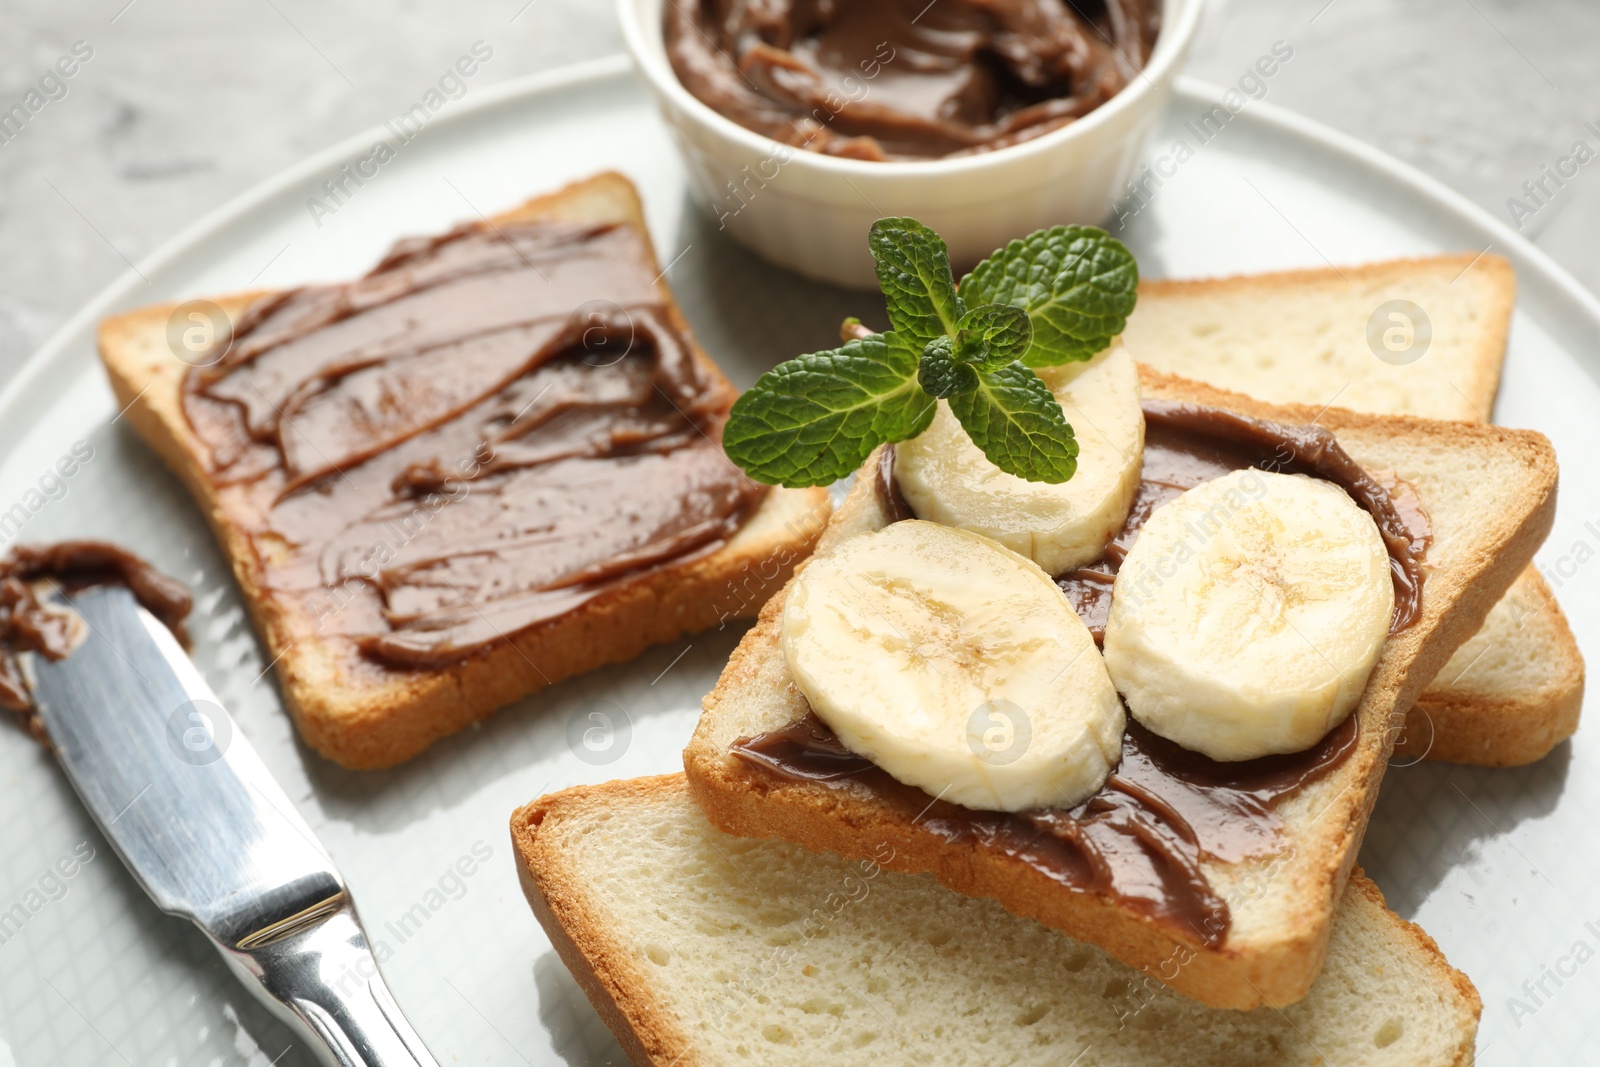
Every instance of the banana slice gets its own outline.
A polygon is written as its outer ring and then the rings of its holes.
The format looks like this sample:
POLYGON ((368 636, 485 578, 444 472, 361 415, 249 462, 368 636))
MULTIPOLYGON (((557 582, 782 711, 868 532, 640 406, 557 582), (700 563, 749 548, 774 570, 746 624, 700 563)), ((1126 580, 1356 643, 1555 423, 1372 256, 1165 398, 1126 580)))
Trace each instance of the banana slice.
POLYGON ((899 781, 969 808, 1010 811, 1074 805, 1097 790, 1120 757, 1124 712, 1092 637, 1053 582, 1036 564, 981 536, 925 521, 907 520, 845 542, 832 554, 814 559, 791 584, 784 609, 781 642, 790 670, 814 711, 852 751, 867 757, 899 781))
POLYGON ((1337 486, 1311 477, 1245 470, 1201 484, 1157 509, 1145 524, 1119 569, 1104 640, 1104 660, 1133 717, 1156 733, 1216 760, 1233 761, 1308 749, 1344 720, 1359 701, 1390 627, 1394 596, 1388 556, 1374 520, 1337 486))
POLYGON ((1120 344, 1086 362, 1039 370, 1039 374, 1062 404, 1080 447, 1075 477, 1060 485, 1030 482, 999 470, 970 440, 942 400, 928 431, 896 446, 896 480, 911 509, 921 518, 980 533, 1030 558, 1053 576, 1095 561, 1124 524, 1140 481, 1144 435, 1137 368, 1120 344))

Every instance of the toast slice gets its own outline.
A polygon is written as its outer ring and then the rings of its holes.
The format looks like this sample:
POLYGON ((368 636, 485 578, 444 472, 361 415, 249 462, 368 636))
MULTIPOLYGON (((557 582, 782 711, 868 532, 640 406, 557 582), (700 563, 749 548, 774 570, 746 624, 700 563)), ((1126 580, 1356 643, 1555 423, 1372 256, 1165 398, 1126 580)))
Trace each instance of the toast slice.
MULTIPOLYGON (((1271 857, 1230 864, 1204 860, 1204 875, 1232 912, 1231 927, 1220 944, 1173 924, 1160 924, 1105 896, 1067 890, 1023 861, 969 842, 949 844, 929 826, 939 818, 911 791, 890 801, 857 789, 850 782, 776 781, 728 752, 734 741, 784 727, 810 710, 789 673, 778 641, 784 592, 772 599, 733 655, 705 709, 684 758, 689 785, 715 827, 739 836, 780 838, 854 859, 871 856, 885 841, 894 851, 891 869, 932 872, 944 885, 970 895, 994 898, 1010 910, 1100 946, 1125 963, 1158 975, 1176 952, 1192 958, 1167 980, 1174 988, 1211 1006, 1239 1008, 1292 1004, 1306 995, 1322 965, 1334 913, 1361 841, 1397 729, 1425 683, 1475 630, 1548 532, 1555 504, 1556 462, 1549 442, 1537 432, 1411 418, 1367 416, 1332 408, 1320 420, 1352 457, 1368 469, 1392 471, 1415 486, 1433 526, 1420 619, 1387 641, 1358 707, 1356 748, 1346 760, 1276 807, 1284 826, 1284 847, 1271 857)), ((1142 368, 1144 396, 1196 402, 1287 423, 1310 423, 1320 412, 1306 407, 1276 406, 1142 368)), ((888 520, 873 477, 860 477, 818 544, 819 555, 852 536, 882 528, 888 520)))
MULTIPOLYGON (((1340 406, 1369 413, 1487 421, 1497 393, 1515 295, 1515 275, 1506 259, 1490 254, 1441 256, 1357 266, 1205 280, 1145 280, 1122 341, 1147 366, 1274 402, 1340 406), (1385 302, 1405 299, 1423 308, 1431 323, 1431 342, 1421 359, 1402 365, 1379 359, 1367 338, 1368 322, 1385 302)), ((1460 647, 1415 703, 1396 745, 1396 756, 1511 767, 1536 761, 1577 730, 1582 703, 1585 666, 1575 638, 1544 578, 1530 564, 1474 637, 1460 647)))
POLYGON ((900 875, 781 842, 740 840, 717 832, 690 800, 681 774, 573 788, 535 801, 513 815, 511 829, 524 891, 560 956, 636 1066, 723 1067, 752 1062, 774 1065, 1057 1065, 1238 1067, 1343 1064, 1464 1067, 1472 1058, 1481 1001, 1423 930, 1391 913, 1373 883, 1355 871, 1342 895, 1322 974, 1303 1001, 1286 1009, 1239 1013, 1211 1009, 1180 997, 1101 952, 984 901, 951 893, 925 875, 900 875))
POLYGON ((1410 760, 1421 758, 1492 767, 1520 766, 1539 760, 1578 730, 1582 710, 1586 668, 1569 623, 1536 565, 1529 565, 1492 610, 1484 626, 1459 648, 1429 684, 1408 715, 1405 730, 1396 742, 1395 757, 1410 760))
POLYGON ((1196 280, 1141 280, 1137 306, 1121 338, 1133 358, 1158 370, 1282 404, 1336 405, 1365 412, 1487 422, 1498 388, 1515 296, 1515 275, 1509 262, 1499 256, 1466 254, 1381 262, 1368 265, 1196 280), (1383 330, 1404 324, 1388 317, 1383 305, 1402 300, 1414 304, 1429 321, 1427 344, 1419 317, 1402 309, 1393 309, 1414 318, 1411 335, 1395 334, 1393 352, 1382 344, 1383 330), (1376 319, 1377 348, 1367 340, 1369 323, 1376 319))
MULTIPOLYGON (((666 564, 638 579, 609 589, 549 623, 525 629, 445 669, 393 669, 363 657, 352 641, 319 633, 316 617, 300 597, 274 594, 266 588, 256 546, 240 525, 245 501, 207 480, 200 457, 205 454, 182 409, 180 389, 187 366, 168 350, 166 328, 172 304, 120 314, 101 323, 100 354, 128 421, 186 484, 209 521, 230 562, 278 677, 286 703, 305 742, 340 765, 359 769, 387 767, 413 757, 433 742, 548 684, 598 667, 631 659, 649 646, 753 613, 786 579, 795 562, 809 554, 831 510, 826 490, 773 490, 730 541, 713 553, 666 564)), ((628 179, 609 172, 535 199, 485 225, 547 220, 622 224, 647 237, 641 203, 628 179)), ((251 304, 269 293, 246 293, 215 300, 235 320, 251 304)), ((672 323, 688 337, 688 328, 664 284, 656 281, 672 323)), ((724 388, 733 389, 697 347, 692 355, 724 388)))

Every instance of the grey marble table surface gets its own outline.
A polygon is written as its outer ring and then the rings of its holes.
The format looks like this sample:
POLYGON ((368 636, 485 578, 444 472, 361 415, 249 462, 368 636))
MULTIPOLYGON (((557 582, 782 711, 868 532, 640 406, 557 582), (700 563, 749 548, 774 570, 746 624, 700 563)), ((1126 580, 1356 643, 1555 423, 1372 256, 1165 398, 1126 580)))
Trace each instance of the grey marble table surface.
MULTIPOLYGON (((622 46, 610 0, 458 0, 452 3, 320 3, 313 0, 3 0, 0 4, 0 111, 23 98, 65 55, 74 71, 21 130, 0 142, 0 383, 99 289, 197 217, 294 162, 402 110, 477 41, 493 51, 466 89, 615 52, 622 46)), ((1600 71, 1591 50, 1600 33, 1600 3, 1577 0, 1212 0, 1187 72, 1218 82, 1234 83, 1259 53, 1279 39, 1292 45, 1296 57, 1270 85, 1268 99, 1346 131, 1424 170, 1527 234, 1592 289, 1600 289, 1600 163, 1582 166, 1560 189, 1545 179, 1546 194, 1525 190, 1582 143, 1600 153, 1600 71)))

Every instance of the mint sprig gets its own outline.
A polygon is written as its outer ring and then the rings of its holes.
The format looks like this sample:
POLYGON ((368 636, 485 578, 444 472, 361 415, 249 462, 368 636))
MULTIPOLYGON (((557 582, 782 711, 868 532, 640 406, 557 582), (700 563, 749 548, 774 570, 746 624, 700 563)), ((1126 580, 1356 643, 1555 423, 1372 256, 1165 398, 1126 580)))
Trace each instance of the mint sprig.
POLYGON ((845 320, 841 347, 788 360, 761 377, 733 406, 722 440, 729 458, 759 482, 792 486, 826 485, 853 472, 878 445, 914 438, 930 425, 937 399, 944 399, 973 442, 999 468, 1027 480, 1059 484, 1075 474, 1078 445, 1059 402, 1031 368, 1090 359, 1121 332, 1136 300, 1137 266, 1129 250, 1101 230, 1074 226, 1041 230, 994 253, 955 286, 945 242, 914 218, 886 218, 874 223, 868 238, 892 329, 882 334, 865 333, 857 319, 845 320))

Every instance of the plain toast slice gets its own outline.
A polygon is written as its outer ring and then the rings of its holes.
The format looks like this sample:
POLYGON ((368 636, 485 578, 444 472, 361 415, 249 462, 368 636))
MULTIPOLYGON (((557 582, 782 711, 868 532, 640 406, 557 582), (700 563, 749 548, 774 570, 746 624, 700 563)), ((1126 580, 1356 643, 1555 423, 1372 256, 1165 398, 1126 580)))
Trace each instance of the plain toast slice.
POLYGON ((1487 422, 1497 392, 1515 298, 1515 275, 1508 261, 1494 254, 1468 254, 1388 261, 1364 265, 1195 280, 1141 279, 1137 305, 1121 338, 1133 358, 1156 369, 1276 403, 1343 406, 1358 411, 1487 422))
MULTIPOLYGON (((1497 255, 1440 256, 1343 267, 1197 280, 1145 280, 1122 341, 1147 366, 1278 403, 1339 406, 1369 413, 1488 421, 1499 385, 1515 296, 1515 276, 1509 263, 1497 255), (1418 358, 1383 347, 1381 330, 1401 325, 1381 311, 1397 300, 1417 305, 1428 318, 1428 343, 1418 358), (1376 345, 1368 332, 1376 319, 1376 345)), ((1584 663, 1571 629, 1541 574, 1530 564, 1475 636, 1461 646, 1419 697, 1396 744, 1396 755, 1493 766, 1522 765, 1539 759, 1578 729, 1584 686, 1584 663)), ((1410 343, 1422 346, 1413 321, 1410 343)))
MULTIPOLYGON (((1109 898, 1070 890, 1017 859, 971 844, 950 845, 921 819, 928 809, 912 792, 891 801, 857 791, 847 780, 831 784, 774 780, 729 753, 734 741, 786 726, 810 710, 787 669, 778 640, 784 592, 773 598, 730 659, 684 755, 689 786, 715 826, 737 836, 776 837, 850 858, 869 857, 886 843, 894 852, 891 869, 929 873, 963 894, 995 898, 1010 910, 1099 945, 1127 964, 1163 976, 1176 989, 1211 1006, 1241 1008, 1292 1004, 1306 995, 1322 966, 1334 913, 1360 844, 1395 737, 1425 683, 1476 629, 1546 535, 1553 517, 1557 471, 1552 447, 1541 434, 1490 426, 1276 406, 1142 368, 1143 395, 1200 403, 1287 423, 1310 423, 1318 417, 1354 459, 1368 469, 1394 472, 1415 486, 1433 527, 1420 619, 1387 641, 1358 707, 1357 748, 1346 760, 1279 805, 1285 844, 1274 856, 1232 864, 1204 861, 1204 874, 1231 911, 1231 927, 1220 945, 1154 921, 1109 898), (1169 977, 1163 969, 1176 953, 1191 959, 1169 977)), ((860 477, 819 542, 819 556, 847 538, 882 528, 888 521, 873 476, 860 477)))
POLYGON ((781 842, 730 838, 712 827, 691 800, 680 774, 574 788, 536 800, 512 816, 511 831, 525 894, 560 956, 636 1066, 832 1065, 869 1067, 1098 1064, 1102 1067, 1309 1067, 1322 1064, 1362 1064, 1368 1067, 1461 1067, 1471 1062, 1481 1003, 1475 990, 1421 929, 1388 911, 1376 887, 1357 870, 1342 893, 1323 972, 1303 1001, 1285 1009, 1242 1013, 1205 1008, 1087 945, 984 901, 952 893, 927 876, 888 873, 874 861, 850 862, 781 842))
MULTIPOLYGON (((306 743, 336 762, 351 768, 382 768, 411 758, 435 741, 546 685, 600 666, 630 660, 649 646, 754 613, 811 550, 831 511, 827 491, 774 489, 730 542, 712 554, 668 564, 631 583, 609 590, 550 623, 527 629, 446 669, 391 670, 364 659, 351 643, 320 635, 314 613, 298 598, 273 595, 264 588, 256 548, 233 517, 238 501, 209 482, 197 457, 203 453, 182 409, 180 391, 187 364, 175 357, 166 340, 167 320, 175 305, 160 305, 108 318, 100 327, 100 354, 128 421, 189 488, 222 544, 279 678, 286 703, 306 743)), ((485 225, 544 220, 616 223, 636 228, 649 241, 638 195, 627 178, 608 172, 535 199, 485 225)), ((265 293, 246 293, 214 300, 234 319, 265 293)), ((663 281, 656 281, 671 320, 688 337, 688 328, 663 281)), ((698 347, 694 354, 716 381, 726 380, 698 347)))
POLYGON ((1585 664, 1567 620, 1539 569, 1530 563, 1492 610, 1485 624, 1457 650, 1429 684, 1409 714, 1403 735, 1397 739, 1396 756, 1408 759, 1422 758, 1482 766, 1511 767, 1538 761, 1579 729, 1585 685, 1585 664))

